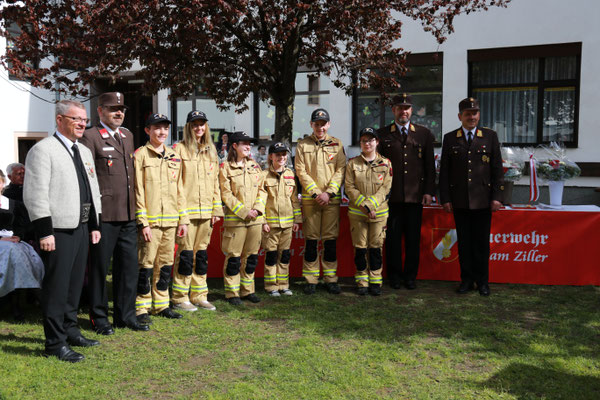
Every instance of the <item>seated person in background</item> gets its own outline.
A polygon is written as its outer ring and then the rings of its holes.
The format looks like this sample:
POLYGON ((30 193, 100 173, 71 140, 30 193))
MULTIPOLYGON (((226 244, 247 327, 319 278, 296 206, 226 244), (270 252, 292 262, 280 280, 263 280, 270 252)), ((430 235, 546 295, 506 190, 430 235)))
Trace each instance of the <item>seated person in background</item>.
MULTIPOLYGON (((44 272, 42 260, 32 247, 21 240, 25 228, 27 212, 22 203, 0 195, 0 298, 16 289, 23 288, 40 288, 44 272)), ((12 298, 14 317, 21 317, 17 297, 12 298)), ((0 194, 4 188, 6 181, 4 173, 0 169, 0 194)))
POLYGON ((5 188, 3 194, 5 197, 22 202, 23 200, 23 184, 25 172, 25 166, 20 163, 12 163, 7 166, 6 172, 10 182, 5 188))
MULTIPOLYGON (((7 166, 6 172, 10 182, 5 188, 2 194, 9 199, 11 199, 23 203, 23 187, 25 171, 25 166, 20 163, 12 163, 7 166)), ((25 212, 23 224, 24 230, 19 237, 24 241, 34 246, 37 251, 38 249, 35 238, 35 234, 27 213, 25 212)))
POLYGON ((257 153, 255 159, 255 160, 263 170, 268 169, 267 156, 266 151, 266 147, 263 145, 259 145, 257 149, 257 153))

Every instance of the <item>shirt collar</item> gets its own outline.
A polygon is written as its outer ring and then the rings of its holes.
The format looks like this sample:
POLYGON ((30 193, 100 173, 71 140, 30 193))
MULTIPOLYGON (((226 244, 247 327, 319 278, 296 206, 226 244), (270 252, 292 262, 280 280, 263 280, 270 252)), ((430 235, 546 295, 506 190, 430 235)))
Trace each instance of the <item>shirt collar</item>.
POLYGON ((471 131, 470 131, 464 127, 462 127, 463 132, 465 135, 465 136, 469 134, 467 133, 472 133, 474 137, 475 133, 475 132, 477 128, 475 128, 471 131))
POLYGON ((113 130, 102 122, 101 120, 100 123, 108 132, 109 133, 114 137, 114 135, 118 132, 118 128, 117 131, 113 130))
POLYGON ((410 121, 403 125, 398 124, 398 122, 394 121, 395 124, 399 131, 401 132, 402 128, 405 128, 407 132, 410 130, 410 121))
POLYGON ((74 155, 72 148, 73 145, 77 143, 77 141, 74 142, 72 141, 62 134, 57 130, 56 133, 56 135, 60 141, 64 144, 67 149, 72 156, 74 155))

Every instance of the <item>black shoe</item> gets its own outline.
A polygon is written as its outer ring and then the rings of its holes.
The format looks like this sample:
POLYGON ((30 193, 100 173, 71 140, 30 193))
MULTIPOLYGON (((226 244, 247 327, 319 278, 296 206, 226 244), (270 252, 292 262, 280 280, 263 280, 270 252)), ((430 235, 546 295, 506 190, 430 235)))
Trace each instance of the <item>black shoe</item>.
POLYGON ((169 307, 167 307, 161 311, 156 314, 157 315, 165 318, 172 319, 179 319, 183 317, 182 315, 174 311, 169 307))
MULTIPOLYGON (((114 327, 119 328, 127 328, 134 331, 149 331, 149 325, 140 323, 140 322, 136 321, 138 320, 126 323, 123 322, 119 323, 115 323, 114 327)), ((148 314, 143 314, 146 315, 148 314)))
POLYGON ((396 281, 392 281, 391 283, 390 281, 390 287, 394 289, 400 289, 402 286, 400 282, 396 281))
POLYGON ((369 287, 369 291, 372 296, 380 296, 382 292, 381 285, 370 285, 369 287))
POLYGON ((254 293, 249 294, 249 295, 241 297, 242 300, 246 300, 251 302, 254 303, 258 303, 261 301, 259 297, 254 293))
POLYGON ((368 294, 368 288, 366 287, 358 287, 357 292, 357 293, 359 296, 363 296, 368 294))
POLYGON ((67 338, 67 343, 72 346, 83 347, 90 347, 99 345, 100 343, 99 341, 85 338, 85 337, 81 335, 76 337, 71 338, 67 338))
POLYGON ((83 355, 74 351, 68 346, 66 345, 55 351, 51 352, 47 351, 48 350, 44 351, 44 357, 51 357, 53 356, 58 358, 59 360, 74 363, 81 361, 85 358, 83 355))
POLYGON ((240 297, 229 297, 231 298, 227 298, 227 300, 230 304, 234 306, 238 306, 242 304, 240 297))
POLYGON ((327 291, 331 294, 339 294, 341 293, 341 289, 337 283, 327 283, 327 291))
POLYGON ((315 294, 316 290, 316 284, 307 284, 303 290, 305 294, 310 295, 315 294))
POLYGON ((488 284, 487 283, 483 283, 485 284, 478 285, 478 290, 480 295, 483 296, 489 296, 490 294, 490 289, 488 284))
POLYGON ((415 280, 406 280, 404 284, 405 288, 409 290, 413 290, 417 288, 415 280))
POLYGON ((461 281, 461 282, 457 290, 457 293, 460 294, 465 294, 469 292, 470 291, 474 290, 474 286, 473 282, 469 281, 461 281))
POLYGON ((114 330, 111 324, 104 324, 106 325, 95 326, 94 329, 95 332, 100 335, 106 335, 104 336, 112 335, 114 334, 114 330))
POLYGON ((144 313, 136 316, 136 319, 139 324, 149 325, 152 324, 152 323, 151 319, 148 313, 144 313))

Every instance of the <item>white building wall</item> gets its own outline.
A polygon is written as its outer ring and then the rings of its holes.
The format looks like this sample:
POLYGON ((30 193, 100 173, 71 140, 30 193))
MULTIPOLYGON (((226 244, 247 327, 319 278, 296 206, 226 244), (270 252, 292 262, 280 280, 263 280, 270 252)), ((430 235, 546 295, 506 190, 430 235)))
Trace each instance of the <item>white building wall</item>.
MULTIPOLYGON (((598 152, 600 141, 596 132, 600 123, 600 117, 597 109, 600 104, 600 80, 597 76, 597 67, 600 63, 600 26, 597 22, 597 17, 600 13, 600 2, 593 0, 575 0, 570 2, 555 0, 514 0, 505 8, 491 8, 487 11, 456 17, 455 22, 455 31, 444 44, 438 46, 432 35, 424 32, 420 24, 411 20, 406 21, 403 28, 403 36, 398 45, 415 53, 442 51, 444 55, 442 132, 447 132, 459 126, 456 115, 458 101, 467 96, 468 69, 467 64, 467 51, 474 49, 487 49, 499 47, 526 46, 574 42, 582 42, 580 99, 579 106, 579 148, 568 150, 569 158, 579 162, 600 162, 598 152)), ((49 101, 55 101, 55 95, 45 90, 32 89, 25 82, 9 81, 7 72, 3 68, 0 72, 0 117, 3 123, 0 133, 0 169, 17 159, 15 134, 22 132, 36 132, 51 133, 54 129, 54 105, 31 96, 30 91, 49 101)), ((340 138, 347 145, 351 143, 351 99, 331 84, 329 110, 332 117, 332 134, 340 138)), ((253 126, 252 98, 248 98, 249 111, 234 116, 233 127, 252 132, 253 126)), ((168 91, 162 90, 155 97, 155 106, 158 111, 172 117, 168 91)), ((580 178, 569 181, 569 185, 600 186, 600 178, 580 178)), ((0 52, 5 51, 5 39, 0 40, 0 52)), ((348 148, 348 155, 355 155, 359 149, 348 148)))

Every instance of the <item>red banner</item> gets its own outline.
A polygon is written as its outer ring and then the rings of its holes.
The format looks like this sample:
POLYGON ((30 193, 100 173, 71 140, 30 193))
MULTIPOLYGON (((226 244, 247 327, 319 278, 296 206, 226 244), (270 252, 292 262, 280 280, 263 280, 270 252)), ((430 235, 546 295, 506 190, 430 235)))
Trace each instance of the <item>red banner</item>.
MULTIPOLYGON (((505 283, 520 283, 558 285, 600 285, 600 269, 598 260, 591 250, 600 243, 600 212, 587 212, 552 210, 518 209, 503 209, 493 214, 490 242, 490 282, 505 283)), ((441 207, 426 207, 423 212, 421 240, 421 255, 418 279, 439 280, 460 280, 460 275, 455 227, 452 214, 445 213, 441 207)), ((346 207, 342 207, 338 245, 338 275, 344 277, 354 276, 353 252, 346 207)), ((220 222, 214 229, 209 252, 209 277, 222 277, 224 257, 219 246, 222 228, 220 222)), ((290 277, 301 277, 304 242, 301 230, 293 235, 290 277)), ((256 273, 257 277, 263 277, 264 250, 261 249, 259 264, 256 273)))

